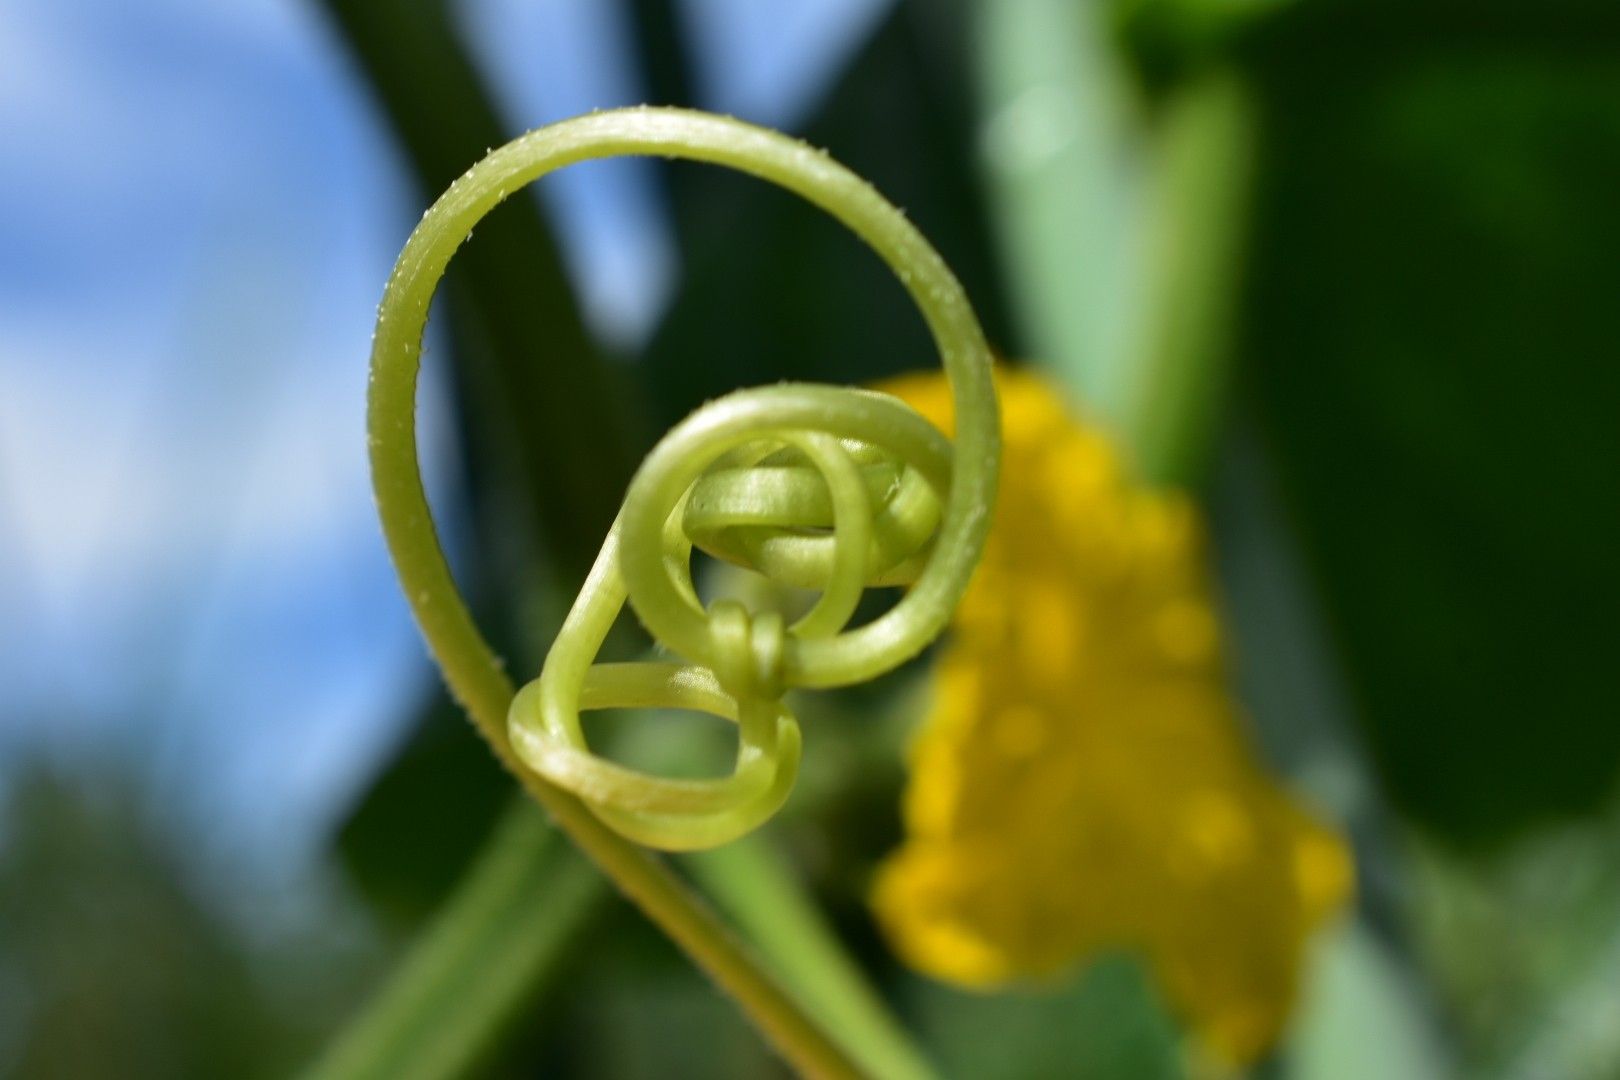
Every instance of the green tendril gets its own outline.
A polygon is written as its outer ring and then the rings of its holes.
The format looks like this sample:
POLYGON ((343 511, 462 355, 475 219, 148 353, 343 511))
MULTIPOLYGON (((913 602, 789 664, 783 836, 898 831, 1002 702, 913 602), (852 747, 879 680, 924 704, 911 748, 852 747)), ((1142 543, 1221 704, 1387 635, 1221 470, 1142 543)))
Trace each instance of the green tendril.
POLYGON ((792 1017, 772 1014, 774 988, 661 866, 625 842, 672 850, 714 847, 758 827, 786 800, 799 762, 800 730, 782 698, 789 689, 842 686, 876 677, 918 653, 944 629, 982 553, 996 486, 1000 437, 988 351, 972 309, 946 265, 900 212, 851 172, 801 142, 734 120, 685 110, 640 108, 591 114, 529 133, 492 152, 457 181, 426 214, 403 250, 382 300, 373 350, 369 411, 370 449, 379 514, 403 589, 450 686, 497 753, 598 865, 741 1000, 796 1063, 809 1072, 835 1071, 792 1017), (415 438, 415 392, 423 330, 434 289, 452 255, 480 219, 509 194, 544 174, 575 162, 624 155, 660 155, 728 166, 792 190, 846 224, 888 263, 917 303, 934 337, 953 390, 957 430, 954 444, 897 398, 862 390, 795 384, 739 391, 704 406, 665 436, 642 464, 600 553, 536 680, 516 693, 470 617, 449 573, 422 488, 415 438), (581 712, 620 707, 698 709, 737 723, 739 738, 734 772, 719 780, 662 779, 594 756, 583 733, 581 712), (690 577, 693 547, 785 583, 821 591, 811 611, 789 626, 776 611, 753 612, 733 600, 702 606, 690 577), (600 645, 627 601, 659 645, 686 663, 595 664, 600 645), (847 627, 865 587, 906 584, 904 599, 869 624, 847 627))

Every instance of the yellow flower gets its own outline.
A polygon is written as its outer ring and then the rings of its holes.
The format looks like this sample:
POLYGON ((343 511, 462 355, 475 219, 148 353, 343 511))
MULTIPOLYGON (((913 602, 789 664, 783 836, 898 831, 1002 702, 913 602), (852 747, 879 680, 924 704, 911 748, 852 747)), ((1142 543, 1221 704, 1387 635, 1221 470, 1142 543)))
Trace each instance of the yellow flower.
MULTIPOLYGON (((907 839, 880 870, 872 902, 881 925, 904 960, 925 973, 972 988, 1061 973, 1102 949, 1127 948, 1144 954, 1165 995, 1211 1048, 1235 1064, 1253 1061, 1273 1043, 1289 1014, 1305 939, 1347 897, 1353 875, 1347 847, 1271 781, 1250 752, 1223 678, 1218 628, 1202 570, 1199 522, 1187 498, 1133 487, 1104 437, 1076 422, 1052 388, 1035 375, 1002 369, 997 375, 1006 438, 1001 494, 988 547, 939 661, 931 714, 916 740, 904 809, 907 839)), ((883 385, 948 432, 950 391, 938 376, 911 376, 883 385)))

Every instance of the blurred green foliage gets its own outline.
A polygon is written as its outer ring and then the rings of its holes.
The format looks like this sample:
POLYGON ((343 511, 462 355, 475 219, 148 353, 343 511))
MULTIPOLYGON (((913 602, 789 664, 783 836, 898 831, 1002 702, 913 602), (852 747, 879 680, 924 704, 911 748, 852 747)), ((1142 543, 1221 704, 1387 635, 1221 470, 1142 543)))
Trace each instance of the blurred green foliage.
MULTIPOLYGON (((1238 352, 1243 358, 1243 398, 1264 431, 1276 477, 1303 543, 1357 703, 1355 712, 1388 793, 1417 820, 1456 841, 1487 842, 1551 817, 1592 811, 1614 784, 1620 741, 1620 695, 1609 672, 1620 583, 1610 557, 1620 546, 1620 504, 1610 497, 1620 456, 1620 370, 1614 363, 1614 299, 1620 295, 1620 53, 1593 55, 1593 40, 1555 16, 1575 5, 1513 8, 1522 35, 1498 30, 1510 7, 1485 4, 1457 22, 1484 32, 1398 34, 1410 8, 1386 8, 1382 22, 1355 5, 1298 8, 1253 46, 1265 115, 1251 280, 1238 352)), ((1620 42, 1620 23, 1611 18, 1604 40, 1620 42)))
POLYGON ((291 949, 272 955, 217 916, 218 898, 200 894, 152 816, 152 806, 124 778, 103 771, 70 774, 37 767, 15 777, 0 815, 8 824, 0 857, 0 1075, 86 1079, 133 1077, 283 1076, 311 1053, 328 1022, 327 1010, 353 996, 373 957, 346 942, 342 930, 304 937, 291 949), (299 963, 319 962, 328 977, 313 982, 296 975, 299 963))

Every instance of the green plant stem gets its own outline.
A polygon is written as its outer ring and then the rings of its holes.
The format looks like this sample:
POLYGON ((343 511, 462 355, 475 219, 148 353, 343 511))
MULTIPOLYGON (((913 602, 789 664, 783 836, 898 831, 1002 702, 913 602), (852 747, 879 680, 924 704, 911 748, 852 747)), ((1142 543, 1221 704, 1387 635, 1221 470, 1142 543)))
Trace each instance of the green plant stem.
POLYGON ((1150 215, 1147 310, 1152 321, 1143 348, 1129 366, 1121 431, 1145 480, 1183 486, 1197 482, 1213 448, 1227 377, 1247 229, 1255 137, 1252 99, 1235 71, 1219 68, 1200 74, 1172 92, 1159 121, 1156 146, 1155 197, 1150 215))
POLYGON ((1059 377, 1090 416, 1117 431, 1126 374, 1121 359, 1131 354, 1142 313, 1142 255, 1137 235, 1143 200, 1135 130, 1140 117, 1126 63, 1112 38, 1107 3, 1073 3, 1068 0, 981 0, 975 5, 974 66, 983 120, 983 165, 991 194, 990 207, 1017 320, 1032 352, 1029 358, 1059 377))
POLYGON ((719 920, 664 864, 608 827, 578 799, 521 766, 508 736, 507 718, 515 687, 475 626, 451 578, 424 494, 416 449, 415 398, 422 335, 433 292, 452 255, 478 221, 511 192, 550 170, 582 160, 618 154, 654 154, 710 161, 754 174, 795 191, 844 221, 895 267, 933 330, 958 401, 957 463, 941 535, 957 541, 928 564, 917 588, 939 594, 945 574, 970 574, 988 527, 999 443, 986 348, 971 309, 950 271, 902 215, 857 178, 801 143, 733 121, 670 110, 628 110, 579 118, 523 137, 485 158, 439 199, 407 242, 384 296, 373 345, 368 424, 374 490, 381 524, 405 595, 453 693, 502 762, 598 867, 740 1004, 761 1031, 800 1072, 813 1076, 859 1076, 860 1069, 845 1047, 773 980, 719 920))
POLYGON ((980 5, 977 65, 985 118, 985 166, 995 197, 992 204, 1017 300, 1038 361, 1061 378, 1087 413, 1108 429, 1129 453, 1139 476, 1153 483, 1185 485, 1199 481, 1214 442, 1231 346, 1254 166, 1255 108, 1236 70, 1216 63, 1191 72, 1160 101, 1147 102, 1119 54, 1107 4, 1075 4, 1054 0, 998 0, 980 5))
POLYGON ((307 1074, 307 1080, 434 1080, 467 1075, 522 1002, 541 992, 607 891, 603 877, 562 838, 538 810, 526 801, 513 804, 431 928, 412 947, 384 987, 307 1074))
MULTIPOLYGON (((526 1000, 533 1000, 555 981, 573 943, 599 910, 608 885, 526 799, 514 802, 457 889, 378 992, 309 1071, 305 1080, 445 1080, 466 1074, 526 1000)), ((754 837, 682 859, 703 891, 732 919, 808 1010, 849 1049, 850 1056, 871 1076, 918 1080, 935 1074, 824 920, 785 860, 754 837)), ((665 747, 664 754, 679 756, 679 747, 665 747)))
MULTIPOLYGON (((388 978, 387 982, 308 1072, 304 1080, 446 1080, 469 1073, 524 1002, 535 998, 557 979, 571 946, 599 910, 608 884, 526 800, 513 805, 449 901, 388 978)), ((936 1074, 840 943, 783 858, 752 836, 715 850, 687 855, 682 860, 697 882, 781 977, 794 997, 839 1039, 866 1075, 903 1080, 923 1080, 936 1074)))
POLYGON ((935 1073, 842 947, 830 926, 799 885, 785 859, 756 837, 748 837, 723 847, 688 855, 684 860, 707 893, 736 921, 770 963, 787 977, 792 989, 829 1029, 839 1031, 871 1075, 921 1080, 935 1073))

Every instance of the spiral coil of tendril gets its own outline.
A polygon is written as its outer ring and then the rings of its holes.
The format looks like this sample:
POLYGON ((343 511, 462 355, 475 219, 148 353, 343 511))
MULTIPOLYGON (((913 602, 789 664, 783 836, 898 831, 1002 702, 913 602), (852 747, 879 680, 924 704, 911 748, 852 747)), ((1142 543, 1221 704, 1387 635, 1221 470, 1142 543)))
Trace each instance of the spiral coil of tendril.
POLYGON ((786 137, 728 119, 668 108, 596 113, 531 133, 490 154, 441 198, 408 243, 385 296, 374 353, 372 452, 380 508, 397 567, 419 620, 451 683, 496 745, 552 784, 570 792, 612 829, 641 844, 673 850, 711 847, 749 831, 781 807, 796 776, 802 737, 783 696, 790 689, 840 686, 871 679, 918 653, 944 628, 982 552, 1000 457, 988 350, 960 286, 922 236, 869 186, 823 154, 786 137), (577 161, 626 154, 658 154, 726 165, 775 182, 825 209, 869 243, 893 268, 927 319, 953 387, 958 420, 955 445, 908 407, 886 394, 798 383, 739 391, 704 406, 668 433, 641 464, 600 554, 536 679, 511 698, 504 731, 489 730, 479 704, 499 702, 501 685, 484 662, 493 660, 454 592, 422 496, 411 425, 395 415, 411 400, 427 302, 454 249, 479 219, 511 191, 551 170, 577 161), (713 780, 668 779, 616 764, 591 752, 580 714, 603 708, 671 708, 706 712, 737 723, 738 747, 732 774, 713 780), (810 611, 789 625, 776 611, 752 612, 735 600, 702 605, 690 577, 693 547, 781 582, 821 592, 810 611), (604 639, 626 602, 658 643, 687 662, 595 663, 604 639), (848 627, 866 587, 906 584, 906 596, 872 623, 848 627))
POLYGON ((901 618, 883 644, 851 651, 844 630, 867 586, 912 582, 938 525, 951 467, 950 444, 927 422, 892 397, 832 387, 782 386, 739 392, 713 402, 674 429, 647 459, 630 486, 621 516, 573 613, 556 639, 541 677, 518 693, 510 712, 513 747, 530 768, 579 796, 612 827, 640 843, 669 849, 711 846, 751 830, 781 806, 792 784, 799 758, 800 730, 782 695, 791 687, 841 685, 892 667, 927 644, 926 626, 901 618), (666 780, 625 768, 590 753, 578 717, 592 708, 661 706, 705 711, 738 723, 739 743, 733 774, 720 780, 666 780), (790 626, 775 612, 751 613, 735 600, 700 606, 689 572, 692 545, 783 582, 822 592, 814 607, 790 626), (587 666, 626 598, 655 637, 694 664, 638 663, 587 666))

